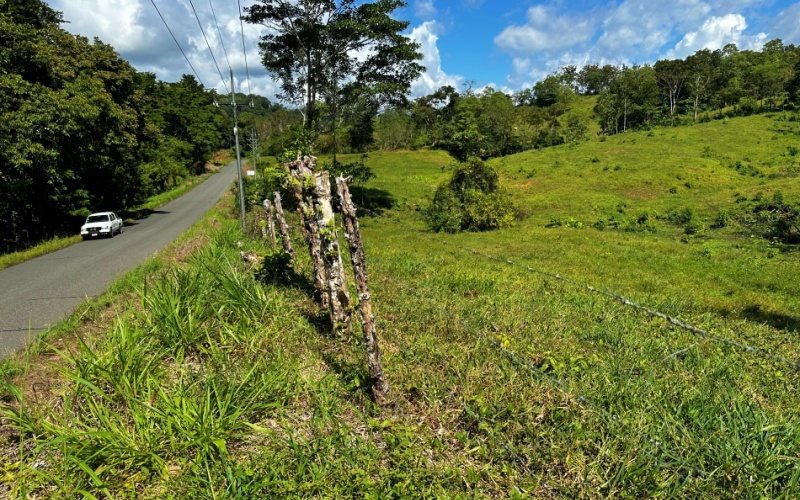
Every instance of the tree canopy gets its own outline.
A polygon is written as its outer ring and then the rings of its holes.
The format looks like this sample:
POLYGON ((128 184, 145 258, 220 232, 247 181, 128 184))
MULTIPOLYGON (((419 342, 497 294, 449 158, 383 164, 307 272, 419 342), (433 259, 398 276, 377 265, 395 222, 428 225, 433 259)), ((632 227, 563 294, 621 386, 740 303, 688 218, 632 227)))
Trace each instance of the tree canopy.
POLYGON ((169 188, 180 179, 202 170, 212 151, 222 146, 230 126, 224 114, 212 106, 213 96, 192 77, 185 77, 178 83, 158 82, 153 74, 139 73, 110 46, 97 39, 91 42, 85 37, 71 35, 61 28, 62 16, 39 0, 0 0, 0 176, 0 250, 13 250, 64 232, 75 233, 79 219, 92 211, 124 209, 161 190, 169 188))
POLYGON ((247 9, 244 18, 247 22, 264 25, 272 30, 262 37, 259 45, 264 66, 281 85, 280 99, 303 108, 304 127, 308 130, 319 130, 332 120, 334 124, 341 105, 367 98, 373 102, 375 108, 385 103, 398 104, 403 102, 412 82, 425 68, 415 62, 423 57, 417 52, 418 44, 400 33, 408 27, 408 22, 396 20, 390 15, 405 3, 399 0, 381 0, 359 3, 354 0, 261 0, 247 9), (326 116, 317 117, 319 100, 326 103, 326 116))

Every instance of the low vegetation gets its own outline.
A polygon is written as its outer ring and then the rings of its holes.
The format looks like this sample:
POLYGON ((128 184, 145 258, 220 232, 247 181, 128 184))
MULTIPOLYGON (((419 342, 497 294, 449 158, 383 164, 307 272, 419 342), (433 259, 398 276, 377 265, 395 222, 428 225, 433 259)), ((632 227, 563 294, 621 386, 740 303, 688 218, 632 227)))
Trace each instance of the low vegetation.
POLYGON ((368 162, 376 176, 352 194, 367 200, 360 214, 391 402, 380 407, 370 402, 361 335, 339 340, 326 327, 327 314, 313 306, 308 259, 291 270, 274 270, 286 262, 257 237, 242 235, 229 203, 211 214, 175 248, 114 288, 116 292, 51 334, 35 353, 5 366, 2 438, 3 485, 11 495, 49 497, 370 497, 526 498, 687 497, 796 498, 800 492, 800 431, 796 417, 798 385, 798 255, 793 243, 754 230, 798 203, 797 157, 788 153, 796 138, 797 124, 778 114, 625 134, 491 160, 501 182, 529 215, 512 227, 490 232, 431 233, 426 229, 425 208, 439 185, 448 180, 452 158, 440 151, 378 152, 368 162), (605 290, 695 326, 691 331, 631 307, 605 290), (237 256, 243 249, 265 256, 263 265, 250 269, 237 256), (744 175, 729 164, 746 163, 765 175, 744 175))

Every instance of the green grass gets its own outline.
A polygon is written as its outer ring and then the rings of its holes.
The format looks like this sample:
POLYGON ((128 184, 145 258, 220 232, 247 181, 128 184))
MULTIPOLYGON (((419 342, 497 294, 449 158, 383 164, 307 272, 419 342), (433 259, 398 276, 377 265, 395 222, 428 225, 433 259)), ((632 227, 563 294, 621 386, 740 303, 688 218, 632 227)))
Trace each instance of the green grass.
POLYGON ((0 270, 8 267, 61 249, 81 241, 80 235, 65 237, 57 237, 39 244, 34 247, 21 251, 0 255, 0 270))
MULTIPOLYGON (((784 124, 762 116, 677 129, 654 129, 657 140, 643 132, 495 160, 505 183, 530 215, 510 230, 437 236, 425 232, 420 209, 446 174, 449 157, 437 151, 374 153, 369 160, 378 177, 367 184, 366 196, 392 197, 396 203, 380 217, 360 216, 384 365, 391 392, 390 404, 379 407, 370 401, 361 335, 342 340, 331 334, 326 314, 312 303, 308 258, 303 255, 293 271, 273 273, 246 268, 237 258, 240 250, 271 254, 261 241, 243 236, 229 205, 210 213, 172 252, 115 285, 114 293, 65 324, 82 333, 81 340, 66 341, 70 327, 50 334, 35 354, 49 358, 60 374, 47 382, 35 377, 38 356, 8 375, 2 416, 3 483, 11 496, 158 498, 430 498, 796 498, 800 493, 800 431, 795 417, 800 376, 793 366, 718 340, 752 346, 788 360, 800 359, 796 338, 797 251, 750 236, 736 224, 712 231, 708 219, 736 203, 719 190, 750 194, 780 188, 791 201, 799 194, 795 177, 745 176, 724 165, 746 150, 754 166, 769 172, 791 167, 783 135, 761 150, 757 128, 784 124), (692 235, 665 217, 651 219, 656 232, 592 228, 592 217, 650 212, 664 215, 687 206, 708 229, 692 235), (692 333, 552 275, 528 271, 527 266, 616 292, 712 333, 717 339, 692 333), (697 186, 670 194, 671 178, 693 165, 697 186), (730 148, 720 148, 724 127, 738 127, 730 148), (684 142, 672 156, 665 144, 674 133, 684 142), (613 156, 620 169, 603 169, 602 155, 613 156), (549 227, 551 220, 571 218, 584 223, 549 227), (458 245, 497 257, 499 261, 460 249, 458 245), (704 145, 719 149, 720 159, 711 158, 704 145)), ((296 230, 295 249, 303 248, 296 230)))

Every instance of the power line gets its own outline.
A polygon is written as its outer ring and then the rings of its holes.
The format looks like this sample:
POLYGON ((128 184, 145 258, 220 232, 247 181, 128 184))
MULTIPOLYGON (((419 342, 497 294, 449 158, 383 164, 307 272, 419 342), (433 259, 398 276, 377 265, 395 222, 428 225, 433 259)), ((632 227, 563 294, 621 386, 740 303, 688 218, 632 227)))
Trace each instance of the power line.
POLYGON ((226 94, 230 92, 225 81, 209 43, 196 10, 193 4, 193 0, 189 0, 190 5, 193 11, 196 18, 202 34, 216 68, 217 69, 222 83, 226 91, 226 94))
POLYGON ((229 69, 232 70, 230 63, 224 43, 215 12, 213 8, 212 0, 209 0, 209 4, 212 14, 217 31, 220 38, 220 42, 222 46, 229 69))
POLYGON ((244 57, 246 69, 248 90, 248 94, 252 96, 252 92, 250 86, 250 81, 249 70, 247 61, 245 44, 244 37, 243 28, 243 24, 241 12, 241 0, 237 0, 238 8, 239 12, 240 28, 242 42, 242 46, 244 57))
POLYGON ((186 60, 191 69, 201 85, 205 86, 199 76, 195 69, 192 65, 176 38, 172 31, 153 0, 151 2, 165 26, 168 30, 173 39, 186 60))

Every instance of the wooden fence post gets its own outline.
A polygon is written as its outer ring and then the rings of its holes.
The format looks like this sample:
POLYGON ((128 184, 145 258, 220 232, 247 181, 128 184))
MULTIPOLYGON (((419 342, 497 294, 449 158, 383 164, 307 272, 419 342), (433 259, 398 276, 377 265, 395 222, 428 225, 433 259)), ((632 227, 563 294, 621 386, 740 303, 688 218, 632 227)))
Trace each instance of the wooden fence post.
POLYGON ((341 207, 345 237, 349 246, 354 274, 358 293, 359 305, 363 333, 367 347, 366 351, 369 375, 372 382, 372 392, 376 402, 384 401, 388 394, 389 387, 385 379, 380 357, 380 351, 366 272, 366 259, 356 215, 356 210, 351 198, 348 186, 348 180, 339 176, 336 180, 337 189, 341 202, 341 207))
POLYGON ((291 187, 298 205, 298 213, 302 223, 303 233, 309 248, 309 252, 314 272, 315 299, 323 308, 327 308, 329 304, 329 297, 327 292, 325 264, 321 252, 319 230, 314 215, 313 206, 305 200, 308 189, 313 187, 314 182, 313 173, 316 162, 316 156, 304 156, 298 151, 297 160, 285 164, 291 175, 291 187))
POLYGON ((291 241, 288 227, 282 207, 280 194, 276 191, 274 194, 274 204, 275 212, 282 238, 282 243, 284 251, 290 256, 292 262, 295 263, 295 255, 291 241))
POLYGON ((276 247, 276 238, 274 220, 274 208, 272 204, 268 199, 264 199, 263 204, 266 214, 266 227, 262 227, 262 235, 266 240, 266 234, 264 234, 265 230, 269 236, 272 248, 276 247))
POLYGON ((313 197, 313 205, 319 230, 322 253, 326 265, 327 285, 330 301, 330 314, 333 331, 338 335, 343 335, 352 331, 351 318, 351 300, 347 288, 344 270, 342 262, 331 199, 331 187, 329 173, 325 171, 315 174, 315 187, 313 197))

